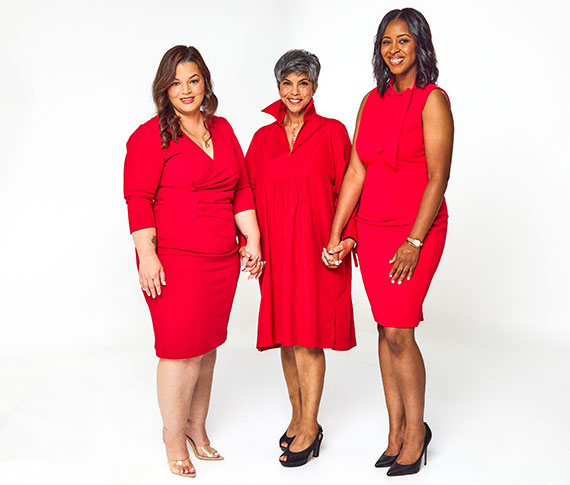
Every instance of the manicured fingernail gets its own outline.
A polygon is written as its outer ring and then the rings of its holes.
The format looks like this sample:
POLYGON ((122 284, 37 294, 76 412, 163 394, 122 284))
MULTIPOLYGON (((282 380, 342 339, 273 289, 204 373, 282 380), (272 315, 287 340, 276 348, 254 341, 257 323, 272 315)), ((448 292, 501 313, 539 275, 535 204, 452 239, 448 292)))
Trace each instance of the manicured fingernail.
POLYGON ((407 280, 409 281, 411 277, 408 277, 407 280))
POLYGON ((391 283, 394 284, 395 282, 395 280, 391 280, 391 283))
POLYGON ((399 282, 398 280, 398 284, 401 285, 402 283, 401 279, 399 282))
POLYGON ((335 265, 338 265, 336 266, 340 265, 341 261, 335 261, 335 265))

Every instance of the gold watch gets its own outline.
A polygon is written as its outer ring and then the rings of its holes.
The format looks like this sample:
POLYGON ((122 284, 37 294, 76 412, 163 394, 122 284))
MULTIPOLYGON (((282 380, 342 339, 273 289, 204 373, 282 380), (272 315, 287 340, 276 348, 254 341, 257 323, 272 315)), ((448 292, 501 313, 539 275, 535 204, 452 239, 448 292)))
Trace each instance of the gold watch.
POLYGON ((407 243, 414 247, 414 248, 419 249, 423 246, 423 242, 418 239, 410 238, 412 237, 407 237, 407 243))

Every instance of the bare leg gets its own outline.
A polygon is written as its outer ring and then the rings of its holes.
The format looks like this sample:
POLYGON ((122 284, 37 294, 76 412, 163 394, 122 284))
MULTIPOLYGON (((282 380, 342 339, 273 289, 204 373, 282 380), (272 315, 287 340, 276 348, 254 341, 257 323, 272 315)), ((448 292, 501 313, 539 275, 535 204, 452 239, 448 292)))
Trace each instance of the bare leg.
MULTIPOLYGON (((188 416, 188 412, 194 388, 199 375, 202 356, 194 358, 178 360, 160 359, 158 364, 157 377, 158 402, 163 422, 163 440, 165 444, 168 460, 184 460, 189 457, 185 438, 184 429, 188 416)), ((191 474, 195 471, 191 465, 178 465, 178 472, 191 474)))
MULTIPOLYGON (((194 442, 197 447, 205 446, 208 453, 219 457, 219 453, 209 446, 209 439, 206 430, 205 424, 209 408, 213 376, 217 353, 217 348, 201 356, 202 358, 199 377, 196 384, 189 409, 188 419, 185 428, 185 434, 189 436, 194 442)), ((199 449, 198 453, 203 454, 199 449)))
MULTIPOLYGON (((293 437, 298 433, 301 421, 302 407, 301 392, 297 367, 297 363, 295 357, 295 352, 293 347, 281 347, 281 359, 283 371, 292 408, 292 415, 291 420, 286 432, 287 436, 293 437)), ((282 444, 287 447, 287 442, 282 444)))
POLYGON ((308 448, 315 438, 318 430, 318 413, 324 385, 324 378, 326 365, 323 349, 296 347, 294 349, 301 392, 302 410, 300 425, 295 439, 291 444, 290 451, 297 452, 308 448))
POLYGON ((422 356, 415 340, 414 328, 385 328, 384 332, 389 350, 392 365, 405 411, 405 431, 403 445, 397 462, 401 464, 410 464, 417 460, 421 452, 425 435, 424 415, 425 393, 425 368, 422 356))
POLYGON ((395 456, 399 454, 404 440, 405 426, 406 419, 404 408, 392 362, 383 326, 378 326, 379 337, 378 344, 378 350, 380 367, 386 404, 389 418, 389 429, 388 446, 385 452, 386 455, 395 456))

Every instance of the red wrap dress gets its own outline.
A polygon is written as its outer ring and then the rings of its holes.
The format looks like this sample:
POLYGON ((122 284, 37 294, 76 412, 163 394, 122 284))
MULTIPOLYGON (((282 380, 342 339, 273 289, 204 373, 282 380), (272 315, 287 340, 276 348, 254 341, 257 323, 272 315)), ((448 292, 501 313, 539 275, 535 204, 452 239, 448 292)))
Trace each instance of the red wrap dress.
MULTIPOLYGON (((315 112, 313 101, 307 106, 302 127, 291 151, 283 123, 286 109, 280 99, 262 111, 276 117, 276 122, 262 128, 255 133, 246 156, 246 164, 254 195, 261 234, 262 254, 267 263, 260 281, 261 299, 259 314, 257 348, 261 350, 282 346, 297 346, 346 350, 356 345, 351 296, 351 261, 348 255, 337 271, 327 269, 321 260, 321 253, 329 238, 330 229, 343 176, 349 159, 351 143, 344 125, 338 121, 320 116, 315 112)), ((355 238, 355 221, 351 219, 343 235, 355 238)))
POLYGON ((213 116, 209 123, 214 158, 209 157, 199 146, 184 134, 175 143, 172 139, 167 150, 162 150, 158 118, 153 118, 138 128, 128 140, 124 171, 124 193, 128 206, 130 232, 155 227, 157 234, 157 254, 165 270, 166 285, 162 289, 162 294, 154 299, 144 294, 151 314, 155 336, 156 355, 161 358, 182 359, 202 355, 222 344, 226 339, 228 322, 239 274, 239 261, 234 214, 255 208, 247 175, 243 153, 230 125, 224 118, 213 116))
POLYGON ((422 305, 442 255, 446 238, 448 214, 444 199, 421 249, 418 264, 410 281, 392 284, 389 275, 391 268, 389 261, 409 235, 417 215, 422 197, 428 181, 422 121, 422 112, 428 96, 438 86, 430 84, 424 88, 414 87, 399 93, 392 88, 393 80, 382 98, 375 89, 370 92, 363 108, 356 142, 356 149, 360 159, 367 168, 357 218, 359 241, 358 251, 363 282, 370 302, 375 321, 382 326, 403 328, 416 327, 423 318, 422 305))

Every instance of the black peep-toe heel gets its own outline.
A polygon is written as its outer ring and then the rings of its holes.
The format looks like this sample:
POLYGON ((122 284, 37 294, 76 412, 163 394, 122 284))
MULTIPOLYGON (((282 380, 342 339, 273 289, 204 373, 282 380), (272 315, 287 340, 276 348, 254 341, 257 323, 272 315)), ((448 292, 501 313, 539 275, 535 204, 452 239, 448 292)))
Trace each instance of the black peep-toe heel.
POLYGON ((287 467, 296 467, 304 465, 307 463, 311 454, 315 458, 319 456, 321 443, 323 438, 323 430, 320 425, 315 439, 309 447, 299 452, 293 452, 288 449, 281 455, 286 457, 286 461, 279 460, 282 466, 287 467))

